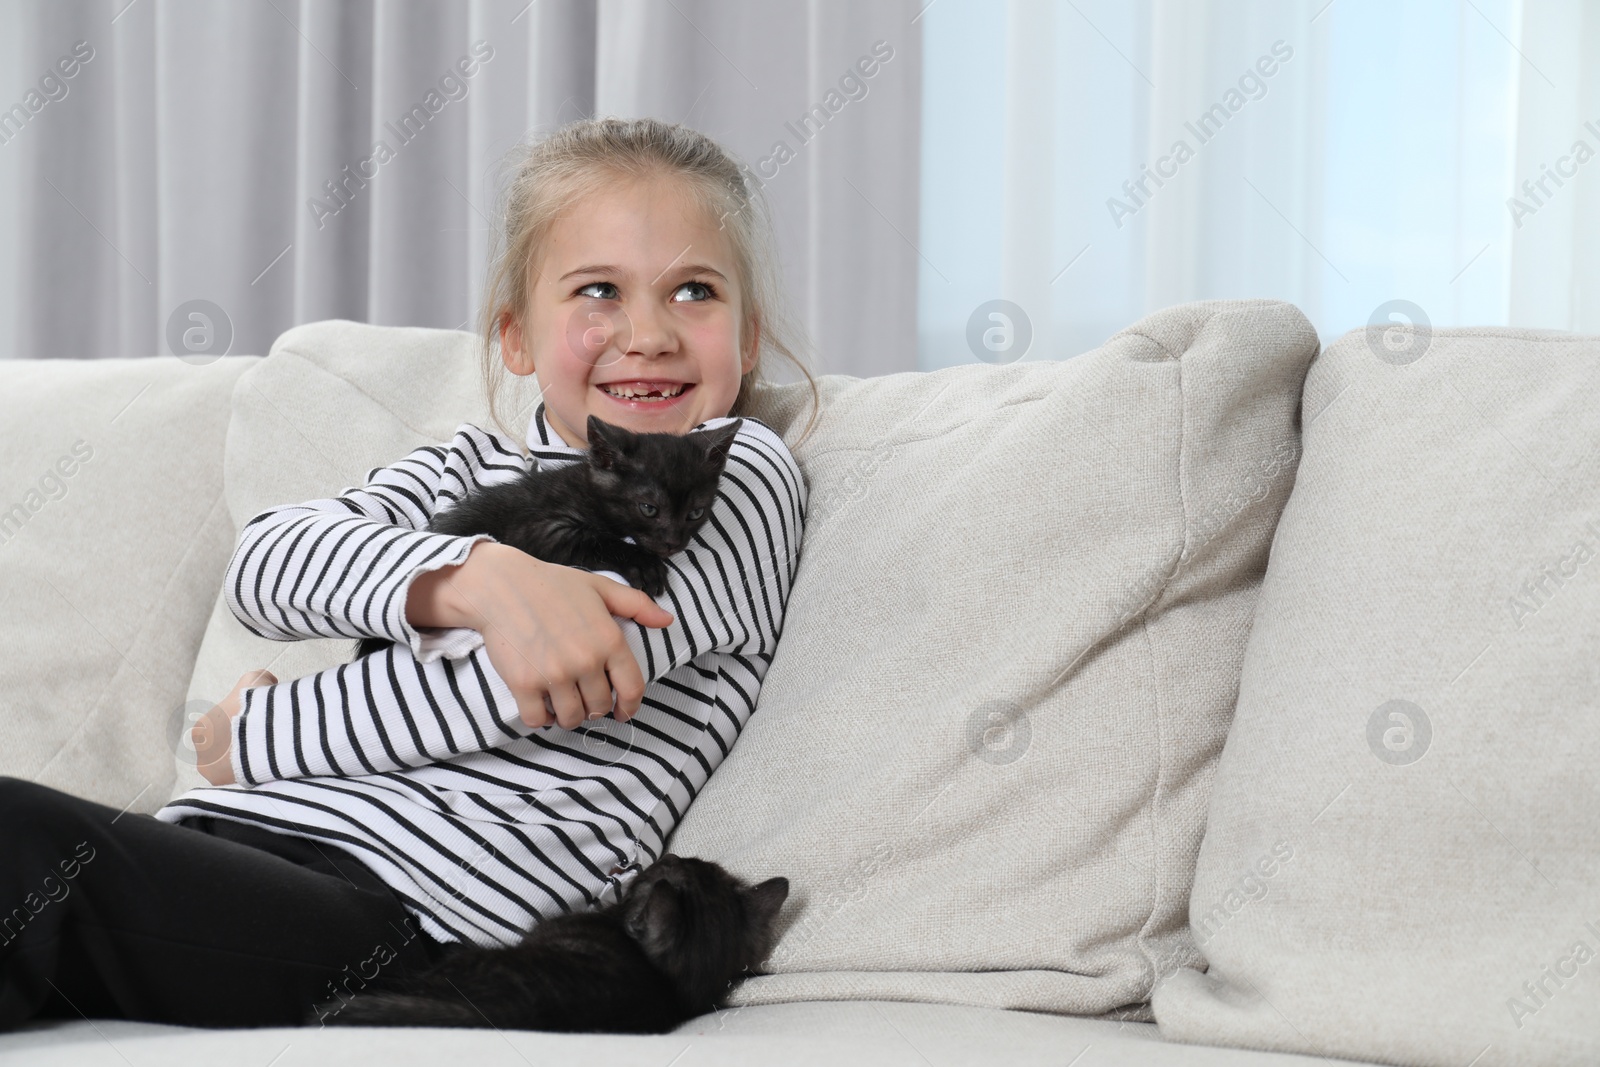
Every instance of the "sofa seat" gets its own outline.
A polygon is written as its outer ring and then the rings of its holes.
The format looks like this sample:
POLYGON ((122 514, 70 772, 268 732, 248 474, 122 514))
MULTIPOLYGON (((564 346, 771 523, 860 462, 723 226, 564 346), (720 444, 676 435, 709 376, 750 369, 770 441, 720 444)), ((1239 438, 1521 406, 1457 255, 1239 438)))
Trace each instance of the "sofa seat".
POLYGON ((1355 1061, 1170 1043, 1161 1039, 1154 1024, 940 1004, 878 1001, 810 1001, 729 1009, 699 1017, 667 1035, 641 1036, 383 1028, 209 1030, 112 1020, 42 1023, 0 1037, 0 1067, 214 1067, 218 1064, 284 1067, 332 1063, 345 1067, 419 1067, 459 1063, 482 1067, 674 1067, 826 1065, 833 1067, 949 1067, 1000 1064, 1016 1067, 1313 1067, 1319 1065, 1350 1067, 1355 1061))

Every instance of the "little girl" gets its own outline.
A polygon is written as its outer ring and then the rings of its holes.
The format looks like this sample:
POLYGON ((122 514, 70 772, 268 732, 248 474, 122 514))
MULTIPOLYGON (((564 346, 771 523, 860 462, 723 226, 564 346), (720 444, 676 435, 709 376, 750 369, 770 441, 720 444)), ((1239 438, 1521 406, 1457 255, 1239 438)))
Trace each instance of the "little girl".
POLYGON ((767 349, 799 362, 785 336, 766 208, 734 158, 700 133, 651 120, 575 122, 527 149, 508 186, 500 254, 487 286, 483 320, 490 414, 499 434, 464 423, 448 443, 424 446, 335 498, 272 508, 245 524, 227 572, 225 593, 236 618, 271 640, 382 637, 397 643, 354 662, 281 684, 267 672, 250 672, 195 730, 201 771, 213 785, 189 790, 151 816, 121 812, 29 782, 0 778, 0 902, 70 877, 71 891, 15 923, 0 914, 0 1028, 35 1017, 118 1017, 194 1025, 298 1025, 314 1004, 346 1002, 368 983, 436 962, 454 943, 511 944, 543 917, 609 902, 651 861, 748 720, 776 644, 800 546, 806 494, 798 466, 775 431, 746 415, 731 449, 713 512, 689 546, 668 560, 669 585, 660 603, 611 574, 549 564, 488 538, 429 533, 428 518, 474 488, 583 458, 587 415, 636 431, 684 433, 723 425, 743 413, 767 349), (499 363, 516 375, 536 374, 542 395, 521 447, 494 413, 499 363))

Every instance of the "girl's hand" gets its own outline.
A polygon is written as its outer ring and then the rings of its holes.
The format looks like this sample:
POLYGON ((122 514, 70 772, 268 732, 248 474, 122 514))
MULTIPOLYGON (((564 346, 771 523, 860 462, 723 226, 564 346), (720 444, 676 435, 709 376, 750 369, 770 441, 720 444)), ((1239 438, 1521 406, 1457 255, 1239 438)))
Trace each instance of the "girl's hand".
POLYGON ((523 722, 534 729, 555 722, 568 730, 614 711, 617 721, 626 721, 638 712, 646 685, 640 667, 613 616, 632 618, 645 627, 667 627, 675 618, 642 591, 600 575, 542 561, 506 544, 480 541, 446 582, 457 623, 480 631, 491 663, 513 694, 523 722))
POLYGON ((278 680, 276 676, 265 670, 247 671, 240 679, 231 693, 197 720, 191 730, 191 738, 197 754, 197 769, 213 785, 227 785, 235 782, 231 761, 231 720, 241 712, 241 690, 250 687, 275 684, 278 680))

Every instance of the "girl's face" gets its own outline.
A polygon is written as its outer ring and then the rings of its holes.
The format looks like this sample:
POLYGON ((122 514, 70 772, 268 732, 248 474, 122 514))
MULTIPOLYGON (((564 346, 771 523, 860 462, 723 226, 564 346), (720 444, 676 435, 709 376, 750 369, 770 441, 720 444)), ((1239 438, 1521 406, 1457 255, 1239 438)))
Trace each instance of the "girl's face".
POLYGON ((715 219, 707 219, 678 179, 659 177, 612 180, 582 198, 553 224, 533 273, 524 321, 501 324, 501 356, 511 373, 537 375, 550 422, 570 447, 587 448, 587 415, 636 432, 685 433, 701 422, 729 414, 743 375, 755 365, 756 339, 740 337, 741 296, 731 251, 715 219), (646 391, 658 392, 667 399, 642 398, 646 391), (625 389, 641 399, 615 395, 625 389))

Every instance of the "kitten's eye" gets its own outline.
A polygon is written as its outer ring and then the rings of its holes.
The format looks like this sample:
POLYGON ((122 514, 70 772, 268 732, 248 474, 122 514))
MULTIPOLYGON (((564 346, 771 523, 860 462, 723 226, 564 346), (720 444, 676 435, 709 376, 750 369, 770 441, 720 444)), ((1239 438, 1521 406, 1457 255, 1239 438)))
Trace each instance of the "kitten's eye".
POLYGON ((688 521, 698 521, 705 512, 705 508, 694 508, 688 515, 688 521))
POLYGON ((616 286, 609 282, 594 282, 579 288, 574 295, 585 296, 592 296, 597 299, 611 300, 616 298, 616 286), (588 290, 601 289, 609 291, 609 295, 597 294, 590 294, 588 290))
POLYGON ((698 294, 703 292, 704 295, 697 295, 686 301, 675 301, 679 302, 702 302, 713 298, 716 294, 715 289, 707 283, 696 281, 689 281, 679 286, 675 293, 682 293, 687 290, 694 292, 698 294))
POLYGON ((646 517, 654 517, 657 513, 658 509, 656 505, 649 503, 642 502, 638 505, 646 517))

